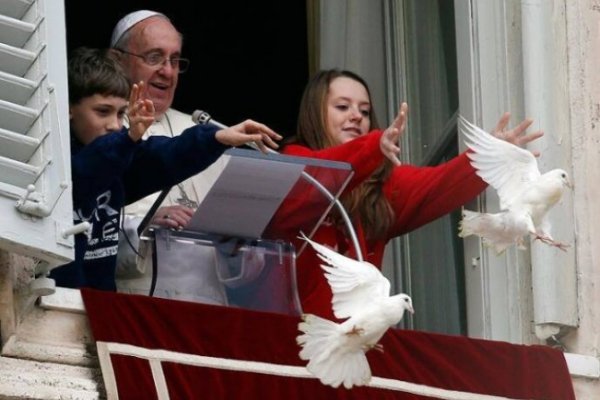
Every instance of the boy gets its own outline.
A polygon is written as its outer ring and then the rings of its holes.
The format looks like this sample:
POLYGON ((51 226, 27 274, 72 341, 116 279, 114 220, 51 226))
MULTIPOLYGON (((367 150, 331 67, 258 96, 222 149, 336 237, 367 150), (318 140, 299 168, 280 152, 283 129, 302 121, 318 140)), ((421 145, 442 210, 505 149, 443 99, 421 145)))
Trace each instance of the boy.
POLYGON ((130 86, 118 63, 103 50, 78 48, 69 61, 69 114, 70 118, 74 215, 75 224, 86 221, 91 224, 90 230, 75 237, 75 260, 71 263, 54 269, 50 275, 59 287, 87 287, 115 291, 115 270, 121 209, 125 205, 164 188, 174 185, 208 167, 230 146, 237 146, 253 141, 263 148, 267 145, 276 149, 277 145, 273 140, 282 138, 264 125, 248 120, 230 128, 220 130, 214 126, 197 125, 187 129, 177 137, 156 136, 144 141, 139 140, 155 118, 152 101, 142 98, 144 83, 133 85, 130 95, 130 86), (131 129, 123 129, 123 119, 127 111, 131 129))

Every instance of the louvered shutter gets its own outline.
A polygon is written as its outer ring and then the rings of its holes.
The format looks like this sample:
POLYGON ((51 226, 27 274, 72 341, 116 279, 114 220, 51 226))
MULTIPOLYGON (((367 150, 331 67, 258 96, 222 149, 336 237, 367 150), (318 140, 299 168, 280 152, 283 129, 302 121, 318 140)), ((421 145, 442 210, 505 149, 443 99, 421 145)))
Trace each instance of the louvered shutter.
POLYGON ((27 255, 43 260, 51 267, 65 263, 73 259, 73 238, 63 233, 72 226, 72 208, 69 145, 68 97, 66 57, 66 39, 63 1, 51 0, 0 0, 0 249, 27 255))

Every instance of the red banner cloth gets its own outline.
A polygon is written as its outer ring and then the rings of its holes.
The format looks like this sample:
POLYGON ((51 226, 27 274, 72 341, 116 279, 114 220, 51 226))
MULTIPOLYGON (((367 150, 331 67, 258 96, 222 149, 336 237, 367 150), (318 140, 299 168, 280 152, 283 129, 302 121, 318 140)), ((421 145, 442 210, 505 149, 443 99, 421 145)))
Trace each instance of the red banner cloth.
POLYGON ((96 342, 109 398, 132 399, 303 399, 407 399, 414 400, 437 399, 501 399, 570 400, 575 398, 569 373, 562 352, 543 346, 530 346, 413 331, 390 329, 381 340, 385 352, 369 351, 368 358, 373 375, 370 386, 349 389, 324 386, 304 369, 305 362, 298 357, 299 347, 296 343, 298 318, 277 314, 139 296, 82 289, 82 295, 94 338, 96 342))

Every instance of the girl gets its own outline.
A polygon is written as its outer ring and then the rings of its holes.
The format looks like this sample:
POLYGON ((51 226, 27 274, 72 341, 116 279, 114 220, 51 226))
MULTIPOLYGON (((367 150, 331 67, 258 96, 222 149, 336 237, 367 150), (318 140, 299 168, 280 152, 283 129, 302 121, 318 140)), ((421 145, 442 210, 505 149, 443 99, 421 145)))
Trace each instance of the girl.
MULTIPOLYGON (((373 110, 369 88, 362 78, 352 72, 335 70, 320 71, 307 85, 300 106, 297 134, 283 150, 284 154, 349 162, 354 170, 354 176, 342 195, 342 202, 352 219, 365 260, 381 268, 385 245, 391 239, 420 227, 452 211, 473 199, 485 189, 486 185, 476 174, 465 153, 441 165, 430 167, 401 165, 397 157, 400 149, 395 143, 404 130, 407 116, 407 105, 403 103, 395 121, 385 131, 379 130, 373 110)), ((307 247, 297 260, 297 281, 303 311, 332 318, 331 290, 320 267, 321 262, 312 249, 307 247)), ((356 258, 356 253, 347 231, 340 218, 333 215, 317 230, 312 239, 350 257, 356 258)), ((507 112, 500 120, 494 132, 495 136, 519 145, 525 144, 540 137, 542 132, 521 135, 533 121, 526 120, 512 130, 504 132, 510 116, 507 112)))

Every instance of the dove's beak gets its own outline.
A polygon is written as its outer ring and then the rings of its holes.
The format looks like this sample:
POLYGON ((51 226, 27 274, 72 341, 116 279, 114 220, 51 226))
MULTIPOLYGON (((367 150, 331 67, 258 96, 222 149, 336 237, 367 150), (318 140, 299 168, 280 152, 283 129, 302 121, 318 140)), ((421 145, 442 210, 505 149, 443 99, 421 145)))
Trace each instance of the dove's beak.
POLYGON ((409 307, 411 308, 408 308, 408 311, 412 314, 416 313, 415 312, 413 307, 409 307))

